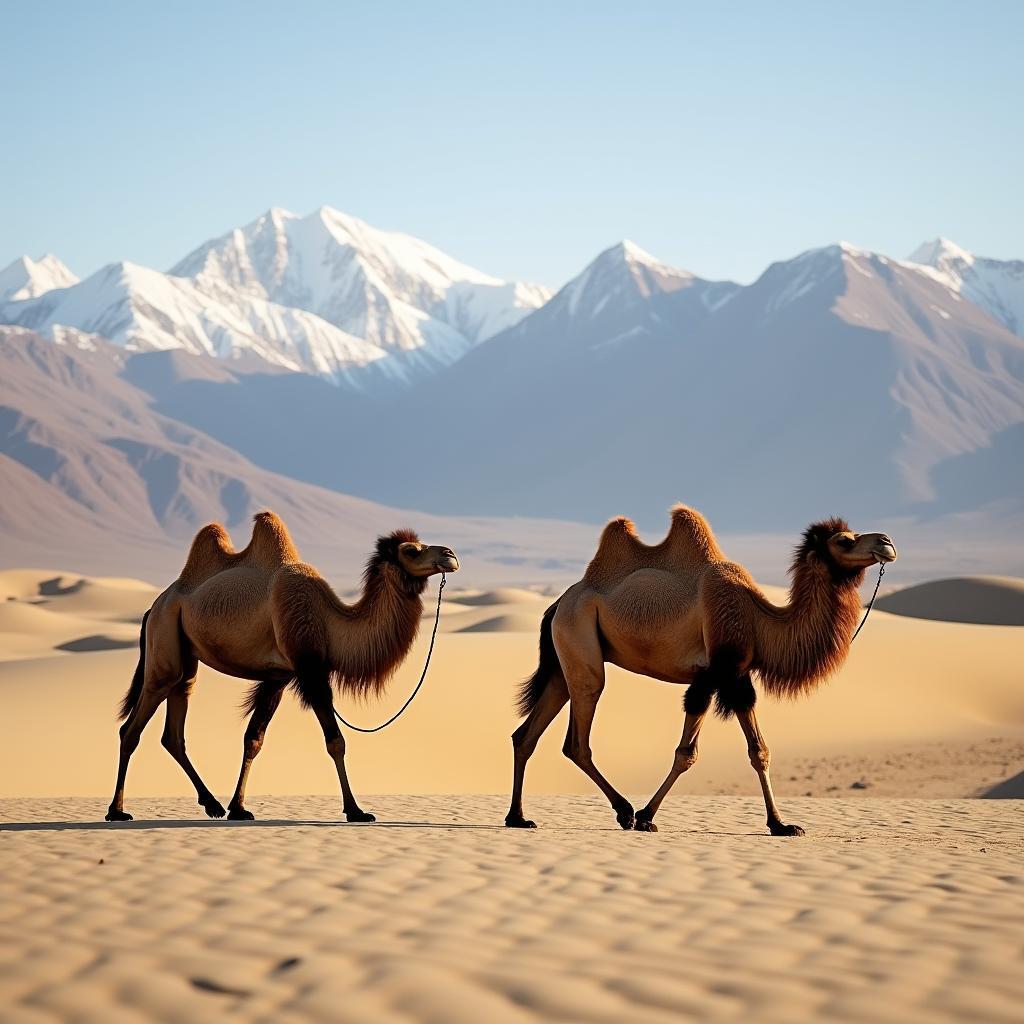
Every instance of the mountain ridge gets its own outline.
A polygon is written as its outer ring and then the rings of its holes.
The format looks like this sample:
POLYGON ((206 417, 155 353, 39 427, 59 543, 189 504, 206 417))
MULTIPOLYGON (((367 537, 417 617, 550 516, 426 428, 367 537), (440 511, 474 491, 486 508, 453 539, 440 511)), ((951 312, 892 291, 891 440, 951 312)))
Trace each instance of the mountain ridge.
MULTIPOLYGON (((1016 499, 1013 454, 1024 419, 1024 340, 1010 329, 1017 261, 990 261, 938 239, 900 260, 841 241, 772 263, 751 285, 710 281, 661 261, 628 240, 607 247, 549 299, 494 335, 478 341, 474 301, 495 281, 421 243, 324 208, 304 218, 277 209, 193 252, 177 277, 129 264, 111 265, 100 318, 62 315, 61 309, 104 283, 104 271, 72 286, 0 307, 72 349, 102 348, 104 332, 129 340, 128 322, 147 321, 154 351, 121 350, 120 378, 145 392, 154 410, 219 442, 266 470, 321 487, 399 506, 491 516, 513 514, 596 521, 625 508, 642 521, 679 499, 691 502, 730 529, 747 528, 754 513, 767 530, 805 521, 807 512, 933 516, 1016 499), (457 351, 381 335, 381 346, 348 333, 316 312, 275 302, 275 296, 330 313, 329 304, 351 284, 365 300, 367 282, 391 295, 383 314, 414 310, 422 338, 434 330, 458 333, 457 351), (309 251, 304 232, 330 245, 328 258, 303 277, 309 251), (387 269, 406 245, 414 248, 400 272, 387 269), (314 351, 335 358, 327 367, 308 357, 314 351)), ((121 460, 150 456, 122 447, 121 460)))

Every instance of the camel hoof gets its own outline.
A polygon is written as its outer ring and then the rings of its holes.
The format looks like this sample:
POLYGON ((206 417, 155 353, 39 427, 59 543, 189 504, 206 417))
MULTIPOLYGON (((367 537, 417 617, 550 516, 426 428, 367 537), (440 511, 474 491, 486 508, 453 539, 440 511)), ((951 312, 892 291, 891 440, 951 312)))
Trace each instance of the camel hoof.
POLYGON ((770 823, 769 826, 770 831, 773 836, 805 836, 805 830, 797 825, 777 823, 770 823))
POLYGON ((635 830, 643 832, 657 832, 658 828, 654 822, 654 821, 648 818, 638 816, 635 822, 635 830))
POLYGON ((537 825, 534 821, 526 819, 522 817, 517 817, 507 816, 505 820, 505 826, 509 828, 530 829, 536 829, 537 825))
POLYGON ((254 814, 243 807, 230 807, 227 816, 228 820, 247 821, 251 821, 255 820, 254 814))
POLYGON ((222 804, 215 799, 205 802, 200 802, 208 816, 212 818, 223 818, 226 812, 222 804))
POLYGON ((633 808, 628 805, 616 813, 616 819, 618 823, 623 830, 633 830, 635 823, 635 818, 633 808))
POLYGON ((109 822, 128 821, 133 820, 133 815, 122 810, 118 810, 110 809, 105 816, 105 821, 109 822))
POLYGON ((350 812, 345 812, 346 818, 349 823, 371 823, 376 821, 375 816, 371 813, 360 810, 350 812))

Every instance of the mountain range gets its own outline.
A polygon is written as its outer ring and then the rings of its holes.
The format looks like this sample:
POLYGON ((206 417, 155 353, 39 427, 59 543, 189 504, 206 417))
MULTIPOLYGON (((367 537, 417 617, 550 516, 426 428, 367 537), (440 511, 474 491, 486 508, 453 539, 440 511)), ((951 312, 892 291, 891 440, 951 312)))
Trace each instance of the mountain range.
POLYGON ((126 262, 109 264, 80 282, 52 255, 36 263, 24 257, 0 272, 0 322, 21 325, 53 339, 104 339, 131 351, 176 349, 233 361, 258 360, 265 368, 321 375, 356 388, 380 389, 390 383, 407 385, 457 360, 468 350, 542 305, 550 293, 541 286, 505 281, 472 269, 411 236, 379 230, 326 206, 305 218, 274 208, 251 223, 199 247, 167 273, 126 262))
MULTIPOLYGON (((622 512, 656 529, 668 504, 684 499, 728 531, 793 531, 814 517, 839 512, 857 521, 933 523, 967 514, 977 522, 1019 523, 1024 509, 1024 262, 979 258, 943 238, 921 246, 905 261, 840 242, 772 264, 753 284, 703 280, 624 241, 604 251, 559 291, 485 275, 408 236, 381 230, 326 207, 302 218, 278 209, 200 246, 166 273, 121 262, 79 281, 54 257, 16 261, 0 275, 0 351, 8 350, 0 393, 0 456, 25 489, 34 475, 76 509, 152 538, 162 531, 178 537, 212 516, 237 522, 259 501, 326 510, 342 499, 465 517, 545 517, 596 522, 622 512), (51 381, 74 380, 106 414, 67 419, 72 403, 51 381), (131 494, 117 510, 99 501, 131 494)), ((547 548, 508 557, 554 567, 558 553, 547 548)))

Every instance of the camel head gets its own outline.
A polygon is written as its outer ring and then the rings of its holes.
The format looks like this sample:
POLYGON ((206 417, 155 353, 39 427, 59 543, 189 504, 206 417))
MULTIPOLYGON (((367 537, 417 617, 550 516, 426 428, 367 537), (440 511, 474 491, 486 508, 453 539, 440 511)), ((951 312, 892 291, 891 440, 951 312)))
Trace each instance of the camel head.
POLYGON ((459 568, 459 561, 454 551, 450 547, 424 544, 415 532, 408 530, 398 530, 377 540, 376 560, 393 565, 408 577, 414 580, 423 580, 435 574, 443 572, 456 572, 459 568))
POLYGON ((801 542, 797 547, 794 567, 812 555, 827 566, 835 573, 842 576, 857 574, 875 563, 888 563, 896 560, 897 554, 894 544, 886 533, 870 533, 858 534, 850 529, 847 523, 838 517, 823 522, 812 524, 805 532, 801 542))

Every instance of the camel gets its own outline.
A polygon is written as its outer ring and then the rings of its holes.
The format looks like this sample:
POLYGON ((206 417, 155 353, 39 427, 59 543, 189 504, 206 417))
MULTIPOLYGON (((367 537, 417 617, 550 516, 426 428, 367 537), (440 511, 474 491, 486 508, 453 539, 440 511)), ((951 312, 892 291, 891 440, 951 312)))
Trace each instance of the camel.
POLYGON ((526 719, 513 735, 514 771, 511 805, 504 824, 516 828, 537 827, 523 815, 522 796, 526 765, 542 734, 568 700, 571 718, 562 752, 589 776, 609 800, 621 828, 656 832, 655 813, 679 776, 695 764, 700 730, 713 698, 721 718, 737 717, 764 797, 769 832, 779 837, 804 835, 800 826, 783 823, 769 779, 770 752, 757 724, 752 672, 770 696, 795 696, 807 692, 837 669, 845 660, 860 613, 859 586, 867 566, 896 560, 896 548, 885 533, 855 534, 842 519, 835 518, 810 525, 795 550, 789 604, 778 608, 765 597, 743 566, 726 560, 706 520, 697 512, 679 504, 672 509, 670 530, 662 542, 650 547, 640 540, 630 519, 617 518, 607 523, 585 575, 546 610, 541 626, 539 667, 522 685, 518 707, 526 719), (669 774, 645 807, 634 815, 633 807, 604 777, 593 762, 590 737, 595 710, 605 684, 605 662, 662 681, 686 686, 682 735, 669 774))
POLYGON ((128 764, 147 723, 164 701, 168 704, 162 742, 195 786, 199 803, 210 817, 224 817, 225 809, 203 782, 186 754, 184 731, 188 703, 200 662, 225 674, 256 682, 243 705, 251 714, 244 736, 242 763, 235 791, 227 810, 229 820, 252 820, 255 816, 243 806, 248 775, 286 686, 292 685, 301 703, 316 714, 339 779, 347 821, 372 822, 376 817, 360 808, 349 784, 344 761, 345 742, 333 713, 332 686, 359 696, 379 694, 407 654, 417 633, 422 611, 421 596, 431 575, 459 570, 458 558, 449 547, 424 545, 412 530, 399 530, 379 538, 365 569, 362 596, 352 606, 343 603, 314 568, 302 562, 282 519, 267 510, 256 515, 250 544, 236 553, 225 529, 217 523, 203 527, 195 537, 180 577, 157 598, 142 620, 139 664, 121 706, 120 753, 115 792, 105 820, 131 821, 122 804, 128 764))

